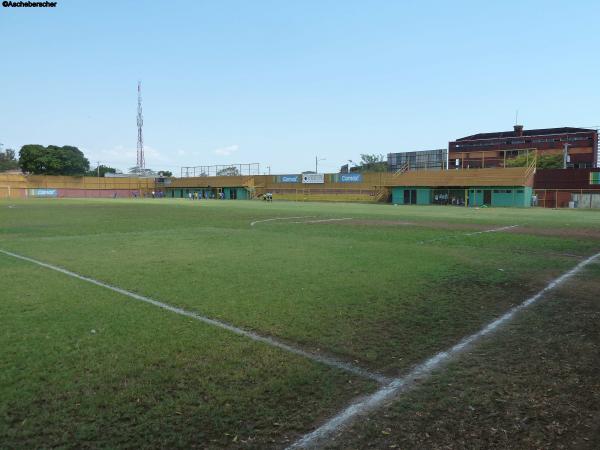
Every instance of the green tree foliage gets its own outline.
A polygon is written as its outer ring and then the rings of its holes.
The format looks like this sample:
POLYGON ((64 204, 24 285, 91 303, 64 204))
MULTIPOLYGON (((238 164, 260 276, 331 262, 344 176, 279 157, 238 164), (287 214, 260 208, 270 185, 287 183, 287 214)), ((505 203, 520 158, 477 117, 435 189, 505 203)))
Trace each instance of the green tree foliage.
POLYGON ((388 169, 386 161, 384 155, 370 154, 361 154, 361 161, 357 168, 358 172, 384 172, 388 169))
MULTIPOLYGON (((542 169, 563 168, 563 154, 543 154, 538 156, 536 166, 537 168, 542 169)), ((531 156, 527 157, 527 155, 521 155, 506 161, 505 167, 526 167, 531 161, 531 156)))
POLYGON ((19 165, 23 171, 34 174, 57 175, 84 175, 89 169, 89 162, 81 151, 77 147, 69 146, 60 147, 52 145, 45 147, 41 145, 24 145, 19 152, 19 165))
POLYGON ((6 149, 4 152, 0 152, 0 172, 12 170, 15 170, 19 168, 19 164, 16 158, 16 152, 12 149, 6 149))
POLYGON ((108 166, 102 165, 97 166, 97 167, 90 170, 86 173, 86 176, 96 176, 105 177, 106 173, 117 173, 117 169, 108 166))
POLYGON ((173 175, 171 171, 159 171, 158 174, 159 176, 166 177, 172 177, 173 175))

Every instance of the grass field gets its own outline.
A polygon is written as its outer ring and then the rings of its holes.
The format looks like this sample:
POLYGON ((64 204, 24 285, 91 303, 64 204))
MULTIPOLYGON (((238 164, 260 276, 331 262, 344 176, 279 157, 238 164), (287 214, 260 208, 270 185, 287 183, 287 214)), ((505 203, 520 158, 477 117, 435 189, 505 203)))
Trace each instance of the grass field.
MULTIPOLYGON (((448 347, 534 293, 586 257, 600 251, 600 215, 597 211, 532 209, 472 209, 448 207, 399 207, 381 205, 232 201, 134 200, 34 200, 0 202, 0 249, 25 256, 284 342, 313 354, 329 356, 387 377, 398 376, 419 362, 448 347)), ((0 253, 0 347, 0 447, 238 448, 283 448, 358 397, 378 389, 374 381, 138 301, 115 292, 0 253)), ((380 431, 376 428, 348 434, 361 449, 380 431)), ((587 272, 588 289, 600 289, 597 271, 587 272)), ((385 430, 394 426, 372 417, 385 430)), ((593 298, 585 305, 600 312, 593 298)), ((413 441, 414 446, 436 447, 417 440, 413 441)), ((411 447, 409 440, 398 448, 411 447)))

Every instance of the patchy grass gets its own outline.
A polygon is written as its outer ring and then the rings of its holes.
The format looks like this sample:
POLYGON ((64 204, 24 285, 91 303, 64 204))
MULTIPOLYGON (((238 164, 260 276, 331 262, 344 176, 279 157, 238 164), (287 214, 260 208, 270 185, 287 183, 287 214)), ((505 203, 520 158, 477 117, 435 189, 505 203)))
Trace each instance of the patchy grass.
MULTIPOLYGON (((54 264, 156 299, 392 375, 457 342, 526 297, 600 247, 600 240, 584 231, 600 228, 600 214, 587 211, 520 210, 274 202, 162 200, 40 200, 0 202, 0 248, 54 264), (311 215, 313 219, 353 217, 352 221, 295 224, 284 220, 249 225, 257 219, 311 215), (466 235, 471 231, 518 224, 528 232, 506 232, 466 235)), ((55 446, 160 447, 276 447, 314 426, 354 396, 367 393, 374 385, 175 315, 0 254, 2 343, 7 350, 0 376, 0 439, 22 447, 55 446)))
POLYGON ((181 316, 174 315, 95 286, 4 257, 0 261, 2 277, 2 313, 0 317, 0 349, 0 448, 99 448, 195 448, 218 447, 268 448, 282 446, 290 433, 297 434, 359 393, 374 388, 372 384, 340 372, 181 316))
MULTIPOLYGON (((336 205, 245 202, 133 201, 53 201, 20 203, 17 208, 2 210, 14 227, 9 228, 10 239, 0 239, 2 247, 50 262, 157 299, 311 348, 329 352, 372 368, 392 374, 445 347, 518 302, 527 294, 573 264, 573 257, 588 253, 586 240, 501 233, 466 236, 458 221, 469 225, 475 212, 487 220, 499 218, 512 223, 526 217, 537 218, 538 210, 525 214, 519 210, 511 210, 515 216, 454 208, 423 209, 373 205, 336 205), (318 217, 367 216, 409 217, 456 223, 457 230, 414 225, 397 229, 373 226, 348 226, 342 223, 295 224, 284 221, 248 225, 257 218, 314 215, 318 217), (421 245, 425 239, 442 239, 421 245)), ((593 222, 596 217, 583 214, 574 221, 593 222)))
POLYGON ((526 312, 522 313, 516 320, 437 373, 415 390, 403 396, 386 409, 375 412, 367 419, 341 434, 328 448, 358 449, 369 448, 563 448, 596 449, 600 444, 600 327, 600 302, 598 298, 600 263, 596 263, 526 312))

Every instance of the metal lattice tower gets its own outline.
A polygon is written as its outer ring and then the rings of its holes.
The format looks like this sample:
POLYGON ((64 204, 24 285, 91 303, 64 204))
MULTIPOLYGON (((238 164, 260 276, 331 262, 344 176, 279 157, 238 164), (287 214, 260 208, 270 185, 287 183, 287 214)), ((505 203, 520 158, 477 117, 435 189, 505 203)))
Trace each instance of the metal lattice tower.
POLYGON ((143 124, 142 106, 141 87, 141 81, 138 81, 138 97, 137 120, 138 135, 137 140, 137 161, 136 165, 139 172, 143 172, 145 169, 145 159, 144 155, 143 134, 142 130, 143 124))

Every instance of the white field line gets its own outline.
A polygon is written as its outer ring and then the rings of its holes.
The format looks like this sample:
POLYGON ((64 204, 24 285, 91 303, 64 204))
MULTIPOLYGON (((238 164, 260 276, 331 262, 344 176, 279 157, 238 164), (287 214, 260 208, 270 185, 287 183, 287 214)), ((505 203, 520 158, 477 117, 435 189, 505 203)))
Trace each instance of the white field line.
POLYGON ((494 232, 503 231, 514 228, 518 227, 520 225, 510 225, 512 226, 507 226, 498 228, 480 231, 468 233, 465 233, 466 236, 470 236, 480 234, 494 232))
POLYGON ((428 377, 436 369, 440 368, 480 339, 492 333, 501 326, 512 319, 520 311, 532 305, 544 295, 566 281, 600 256, 600 252, 580 262, 573 268, 551 282, 539 292, 522 303, 512 308, 505 314, 485 326, 477 332, 465 338, 449 349, 438 353, 414 368, 407 375, 395 379, 371 395, 362 398, 347 407, 320 427, 304 436, 287 448, 289 449, 312 448, 317 446, 333 434, 339 431, 359 415, 366 413, 382 406, 393 398, 411 389, 420 381, 428 377))
POLYGON ((390 382, 390 378, 384 376, 335 358, 309 352, 269 337, 260 335, 256 333, 236 327, 230 324, 170 305, 153 299, 70 271, 61 267, 46 263, 24 256, 4 250, 0 249, 0 253, 47 268, 110 290, 129 297, 152 305, 174 313, 194 319, 207 324, 221 328, 250 339, 254 341, 260 342, 329 366, 348 372, 361 377, 374 380, 381 384, 390 382))
POLYGON ((300 219, 311 218, 316 217, 314 216, 296 216, 294 217, 281 217, 265 219, 261 220, 257 220, 250 223, 250 226, 254 226, 255 224, 273 221, 282 220, 300 219))
POLYGON ((313 220, 305 221, 295 221, 290 223, 292 223, 296 224, 311 223, 318 223, 336 221, 352 220, 354 218, 332 218, 328 219, 313 220))
POLYGON ((496 232, 503 231, 515 228, 520 225, 511 225, 509 226, 474 232, 465 233, 457 235, 446 236, 434 239, 422 241, 419 241, 419 245, 420 244, 435 242, 447 239, 456 238, 463 236, 472 236, 480 234, 496 232))

